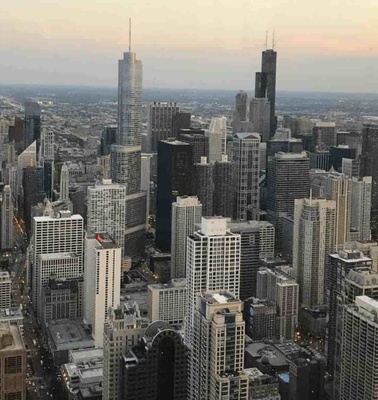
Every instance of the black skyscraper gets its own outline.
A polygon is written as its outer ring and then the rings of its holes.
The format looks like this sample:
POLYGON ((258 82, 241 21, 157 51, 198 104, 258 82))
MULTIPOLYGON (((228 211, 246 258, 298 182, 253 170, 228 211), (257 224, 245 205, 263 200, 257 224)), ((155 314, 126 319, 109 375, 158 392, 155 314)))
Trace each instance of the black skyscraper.
POLYGON ((115 127, 106 127, 102 132, 100 148, 100 155, 103 156, 110 154, 111 150, 111 145, 116 143, 116 138, 117 128, 115 127))
POLYGON ((277 52, 271 49, 263 51, 262 56, 262 67, 261 72, 256 72, 255 89, 255 98, 263 98, 267 97, 270 102, 271 109, 270 115, 271 125, 271 136, 275 133, 277 126, 277 118, 275 114, 276 81, 277 52))
POLYGON ((133 347, 131 351, 131 356, 125 356, 123 359, 124 364, 123 371, 123 399, 134 400, 186 400, 187 368, 187 349, 180 334, 171 327, 168 323, 161 321, 155 321, 148 326, 143 337, 141 339, 139 345, 133 347))
POLYGON ((172 137, 177 139, 180 140, 180 136, 179 138, 181 128, 182 129, 190 129, 191 123, 191 113, 185 112, 178 112, 172 116, 172 137))
POLYGON ((190 195, 192 190, 192 184, 191 179, 193 164, 192 147, 190 144, 174 140, 158 141, 157 189, 156 214, 156 244, 158 248, 164 252, 170 251, 171 241, 171 214, 172 202, 176 201, 176 196, 190 195))
POLYGON ((205 131, 201 129, 180 129, 180 141, 188 143, 192 145, 193 157, 193 163, 201 163, 201 157, 209 157, 209 137, 205 135, 205 131))
POLYGON ((24 137, 25 147, 26 148, 35 141, 37 141, 37 154, 39 149, 39 144, 41 133, 41 110, 39 104, 35 102, 30 101, 26 101, 25 104, 24 137))
POLYGON ((213 199, 214 203, 213 208, 213 214, 217 216, 229 217, 230 218, 232 217, 235 197, 235 166, 233 162, 230 162, 225 159, 222 161, 214 163, 214 180, 213 178, 214 186, 214 190, 213 199))
POLYGON ((362 131, 362 150, 360 174, 361 177, 368 176, 372 176, 372 189, 371 212, 371 225, 372 235, 375 240, 378 236, 378 156, 377 158, 378 150, 378 124, 365 124, 362 131))
POLYGON ((214 186, 213 179, 214 165, 207 163, 207 159, 203 157, 200 163, 195 163, 193 167, 193 194, 197 196, 200 201, 202 205, 202 216, 213 216, 213 202, 214 186))

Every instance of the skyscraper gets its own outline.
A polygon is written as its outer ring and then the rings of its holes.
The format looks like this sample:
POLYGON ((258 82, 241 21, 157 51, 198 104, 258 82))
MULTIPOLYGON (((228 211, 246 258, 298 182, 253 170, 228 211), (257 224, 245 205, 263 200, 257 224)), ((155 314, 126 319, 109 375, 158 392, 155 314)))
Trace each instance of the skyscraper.
POLYGON ((368 176, 372 176, 372 187, 371 220, 372 237, 377 240, 378 234, 378 159, 376 155, 378 151, 378 124, 364 124, 362 131, 362 147, 360 177, 368 176))
POLYGON ((119 60, 118 91, 118 121, 117 144, 125 146, 141 146, 142 102, 142 62, 136 58, 136 53, 130 51, 123 54, 123 59, 119 60))
POLYGON ((0 192, 1 200, 0 204, 1 210, 1 250, 9 250, 13 248, 13 222, 14 215, 12 195, 11 189, 9 185, 1 186, 1 194, 0 192))
POLYGON ((259 174, 259 154, 260 136, 256 133, 238 133, 234 135, 233 144, 233 162, 235 163, 236 185, 236 197, 234 213, 234 219, 244 221, 254 219, 259 219, 260 205, 259 174))
POLYGON ((230 292, 224 291, 208 291, 197 294, 194 315, 194 323, 192 348, 190 368, 189 398, 195 400, 225 398, 231 400, 248 400, 248 375, 243 371, 244 363, 244 354, 245 326, 242 313, 242 302, 230 292))
POLYGON ((309 160, 305 152, 297 154, 293 153, 286 153, 278 152, 269 160, 267 179, 267 189, 268 195, 267 199, 268 219, 274 224, 276 232, 276 252, 282 252, 282 237, 283 233, 282 222, 282 217, 286 216, 293 217, 294 211, 294 205, 295 199, 302 199, 308 197, 309 193, 309 160))
POLYGON ((241 239, 239 234, 235 234, 227 229, 227 219, 220 217, 202 217, 201 226, 201 230, 193 233, 187 240, 187 259, 186 266, 187 270, 186 274, 187 278, 187 292, 185 334, 185 339, 189 345, 192 343, 194 310, 195 304, 196 294, 201 291, 206 290, 227 290, 234 294, 238 299, 240 290, 240 243, 241 239))
POLYGON ((163 251, 169 251, 171 244, 171 220, 172 204, 178 196, 190 195, 192 191, 191 173, 192 169, 192 147, 187 143, 175 140, 168 140, 158 142, 157 190, 156 213, 156 244, 159 249, 163 251))
POLYGON ((177 103, 165 102, 155 102, 148 105, 147 129, 148 143, 148 148, 150 153, 155 153, 157 150, 157 145, 158 141, 167 139, 172 137, 172 122, 175 115, 179 112, 179 108, 177 103))
POLYGON ((171 230, 172 234, 171 243, 171 278, 185 278, 186 274, 186 259, 187 237, 193 234, 195 230, 195 226, 201 222, 202 212, 202 205, 196 196, 178 196, 176 202, 172 202, 172 226, 171 230))
POLYGON ((24 148, 28 147, 35 141, 37 141, 37 154, 39 150, 39 143, 41 135, 41 110, 40 106, 37 102, 29 101, 25 101, 25 108, 24 131, 24 148))
POLYGON ((172 137, 177 139, 180 140, 180 133, 179 133, 181 129, 190 129, 191 125, 191 113, 187 112, 178 112, 172 116, 172 137))
POLYGON ((69 172, 68 167, 66 163, 64 163, 61 169, 60 178, 60 188, 59 199, 63 201, 65 201, 69 200, 69 172))
POLYGON ((193 167, 193 193, 197 195, 202 205, 202 216, 213 216, 213 197, 214 189, 213 174, 214 170, 213 165, 207 162, 207 157, 201 157, 201 161, 199 163, 195 163, 193 167))
POLYGON ((32 292, 33 306, 37 311, 41 294, 38 290, 38 275, 41 264, 40 256, 59 253, 72 253, 78 257, 78 268, 83 272, 83 218, 79 215, 73 215, 68 211, 61 211, 52 217, 47 216, 33 217, 33 238, 32 243, 33 247, 32 268, 32 292))
POLYGON ((213 169, 213 181, 214 185, 213 202, 213 214, 222 216, 232 218, 235 196, 235 163, 228 161, 228 156, 224 154, 219 162, 215 162, 213 169))
POLYGON ((210 123, 209 130, 210 139, 209 144, 209 162, 212 163, 222 160, 222 154, 226 154, 227 127, 227 118, 223 116, 221 117, 212 118, 210 123), (221 146, 219 149, 219 142, 221 142, 221 146))
POLYGON ((376 337, 378 334, 378 324, 377 320, 378 306, 378 302, 367 296, 358 296, 354 305, 348 305, 344 307, 343 314, 342 342, 341 349, 342 358, 341 360, 340 383, 340 400, 359 399, 375 399, 377 395, 377 389, 376 378, 378 371, 375 355, 378 350, 377 347, 376 337))
POLYGON ((270 128, 271 136, 274 134, 277 127, 277 118, 275 114, 276 81, 277 56, 277 52, 272 49, 268 49, 262 52, 262 61, 261 72, 256 72, 255 87, 255 98, 267 98, 270 103, 270 128))
POLYGON ((126 186, 114 183, 110 180, 104 180, 100 183, 98 182, 93 186, 88 187, 87 194, 87 231, 89 235, 93 235, 99 232, 106 232, 124 252, 125 240, 126 214, 126 186))
POLYGON ((315 151, 317 147, 320 150, 329 150, 332 146, 336 146, 337 142, 337 136, 336 127, 334 122, 317 122, 313 130, 313 147, 315 151))
POLYGON ((192 129, 181 129, 180 132, 181 142, 189 143, 192 147, 193 163, 201 163, 201 157, 208 157, 209 151, 209 146, 210 136, 206 135, 204 130, 200 129, 196 130, 192 129))
POLYGON ((247 121, 248 96, 247 93, 243 91, 239 91, 236 96, 236 109, 235 118, 242 122, 243 121, 247 121))
POLYGON ((295 200, 294 217, 293 260, 294 273, 299 285, 299 302, 302 306, 311 308, 323 305, 325 298, 324 294, 325 272, 325 266, 328 259, 328 255, 334 247, 334 243, 336 224, 336 201, 332 200, 314 199, 301 199, 295 200))
POLYGON ((55 139, 53 131, 50 131, 45 129, 42 131, 41 140, 41 155, 44 161, 54 161, 54 145, 55 139))
POLYGON ((271 125, 270 116, 271 108, 269 99, 265 98, 255 98, 251 99, 250 103, 249 118, 251 123, 253 127, 253 131, 259 133, 261 137, 262 142, 267 142, 270 138, 270 123, 271 125))
POLYGON ((92 325, 92 330, 96 347, 103 347, 104 324, 107 319, 109 308, 116 308, 120 302, 121 276, 121 248, 105 233, 96 233, 95 236, 86 236, 85 269, 85 277, 84 281, 85 285, 84 317, 87 323, 92 325))
POLYGON ((107 321, 105 321, 103 346, 104 350, 103 383, 103 400, 123 400, 123 368, 122 359, 124 355, 129 354, 130 349, 137 344, 139 340, 143 335, 149 323, 148 318, 142 316, 137 304, 131 305, 126 304, 113 309, 109 309, 107 321))
POLYGON ((362 241, 371 239, 370 219, 371 215, 372 180, 372 177, 364 177, 360 179, 354 177, 351 182, 351 229, 358 232, 358 239, 362 241))

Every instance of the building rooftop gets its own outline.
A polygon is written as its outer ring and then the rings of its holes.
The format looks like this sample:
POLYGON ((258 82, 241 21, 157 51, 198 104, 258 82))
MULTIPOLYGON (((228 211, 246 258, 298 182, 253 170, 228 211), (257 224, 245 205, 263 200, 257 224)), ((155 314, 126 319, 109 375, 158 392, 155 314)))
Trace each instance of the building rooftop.
POLYGON ((202 298, 209 304, 225 304, 231 302, 239 301, 234 295, 229 292, 225 291, 221 291, 217 292, 208 291, 202 293, 202 298))
POLYGON ((39 216, 33 217, 35 222, 43 222, 61 219, 65 219, 69 218, 73 220, 83 220, 83 218, 81 215, 77 214, 72 215, 70 211, 66 210, 61 210, 52 217, 48 216, 39 216))
POLYGON ((163 284, 160 283, 156 284, 148 285, 148 288, 151 290, 161 290, 175 288, 185 288, 186 286, 186 280, 185 278, 181 278, 179 279, 172 279, 169 283, 163 284))
POLYGON ((346 250, 338 251, 340 252, 334 254, 330 254, 330 257, 341 260, 346 263, 367 262, 371 262, 372 260, 364 255, 360 250, 355 249, 353 250, 346 250))
POLYGON ((100 233, 97 233, 93 236, 95 237, 87 237, 90 238, 95 238, 98 244, 104 249, 119 248, 119 247, 115 242, 110 236, 108 233, 104 232, 100 233))
POLYGON ((256 133, 248 132, 242 132, 240 133, 236 133, 234 134, 234 138, 241 139, 261 139, 260 134, 256 133))
POLYGON ((24 342, 18 325, 19 324, 6 321, 8 322, 0 322, 0 354, 2 351, 19 350, 24 350, 25 348, 24 342))
POLYGON ((278 152, 276 153, 275 154, 275 159, 284 160, 293 160, 304 159, 308 159, 308 156, 306 152, 296 153, 290 153, 278 152))
POLYGON ((79 257, 78 254, 66 252, 68 253, 59 253, 41 254, 39 255, 39 259, 42 261, 54 260, 58 260, 77 259, 78 261, 79 257))

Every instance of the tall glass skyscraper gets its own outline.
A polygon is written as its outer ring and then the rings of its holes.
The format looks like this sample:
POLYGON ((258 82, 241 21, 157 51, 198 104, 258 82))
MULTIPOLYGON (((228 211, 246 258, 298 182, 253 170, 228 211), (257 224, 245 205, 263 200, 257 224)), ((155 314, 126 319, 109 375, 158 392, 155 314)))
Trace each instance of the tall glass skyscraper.
POLYGON ((119 60, 118 100, 118 128, 117 143, 121 145, 129 145, 133 146, 141 144, 142 92, 142 62, 136 59, 136 53, 130 52, 125 52, 123 59, 119 60))

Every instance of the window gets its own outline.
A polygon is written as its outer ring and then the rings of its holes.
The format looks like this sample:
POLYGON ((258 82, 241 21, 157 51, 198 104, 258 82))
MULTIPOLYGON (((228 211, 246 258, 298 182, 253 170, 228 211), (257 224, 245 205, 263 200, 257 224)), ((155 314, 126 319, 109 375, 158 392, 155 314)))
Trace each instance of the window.
POLYGON ((20 373, 22 370, 22 357, 20 356, 15 356, 13 357, 7 357, 5 360, 5 374, 11 374, 20 373))

